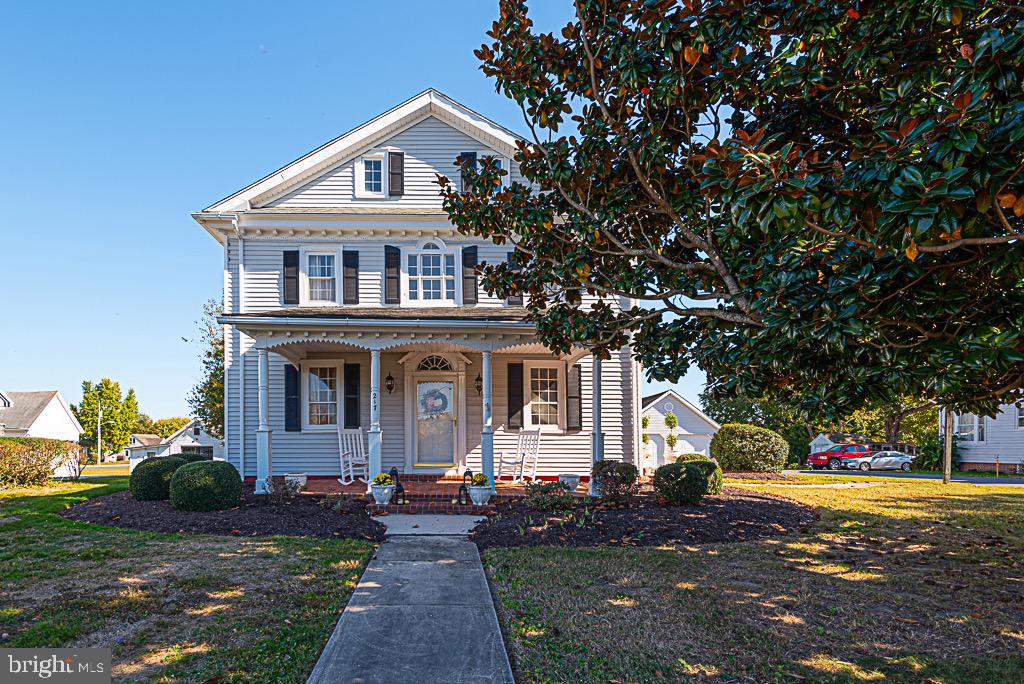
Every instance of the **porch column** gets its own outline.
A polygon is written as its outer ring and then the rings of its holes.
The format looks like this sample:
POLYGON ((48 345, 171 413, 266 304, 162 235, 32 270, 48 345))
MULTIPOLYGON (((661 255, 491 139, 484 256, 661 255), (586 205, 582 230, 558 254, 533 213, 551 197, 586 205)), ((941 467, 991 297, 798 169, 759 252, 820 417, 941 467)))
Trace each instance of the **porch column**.
POLYGON ((493 448, 492 410, 492 380, 491 351, 482 351, 482 419, 481 444, 482 466, 483 473, 489 478, 492 484, 492 492, 495 488, 494 477, 493 448))
POLYGON ((256 476, 255 491, 258 495, 268 493, 268 486, 272 471, 272 434, 269 424, 269 352, 264 348, 257 348, 258 364, 258 418, 257 441, 256 476))
MULTIPOLYGON (((602 363, 600 358, 593 357, 592 368, 592 426, 591 441, 592 465, 604 459, 603 436, 601 418, 601 381, 602 363)), ((599 492, 592 475, 589 482, 589 495, 594 496, 600 496, 599 492)))
POLYGON ((380 350, 371 350, 370 387, 370 427, 368 433, 368 442, 369 452, 368 456, 369 474, 366 491, 370 491, 370 485, 374 477, 382 472, 381 450, 382 438, 380 424, 380 350))

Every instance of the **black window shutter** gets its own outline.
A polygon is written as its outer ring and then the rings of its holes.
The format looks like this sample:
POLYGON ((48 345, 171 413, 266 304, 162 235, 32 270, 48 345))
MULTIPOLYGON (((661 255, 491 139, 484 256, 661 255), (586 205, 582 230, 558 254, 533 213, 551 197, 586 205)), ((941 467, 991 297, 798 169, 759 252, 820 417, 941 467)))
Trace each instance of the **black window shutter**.
POLYGON ((298 368, 287 362, 284 366, 285 378, 285 431, 300 431, 300 388, 299 373, 298 368))
POLYGON ((513 429, 523 428, 523 363, 508 363, 507 368, 507 392, 508 414, 508 428, 513 429))
POLYGON ((575 364, 567 368, 566 409, 566 428, 569 430, 578 430, 582 429, 582 380, 581 365, 575 364))
MULTIPOLYGON (((516 260, 516 256, 514 252, 509 252, 507 259, 508 263, 511 269, 514 273, 518 273, 520 270, 516 260)), ((518 294, 514 296, 510 296, 507 300, 507 304, 510 306, 522 306, 524 302, 522 294, 518 294)))
POLYGON ((462 290, 463 304, 476 304, 478 301, 478 285, 476 271, 478 249, 476 246, 462 247, 462 290))
POLYGON ((359 252, 346 250, 342 253, 343 259, 343 304, 359 304, 359 252))
POLYGON ((283 304, 299 304, 299 250, 289 250, 283 252, 283 304))
POLYGON ((345 363, 344 368, 344 428, 349 429, 360 428, 360 404, 359 400, 360 380, 360 365, 345 363))
POLYGON ((396 304, 400 302, 400 271, 401 253, 399 247, 389 246, 385 246, 385 268, 384 301, 388 304, 396 304))
POLYGON ((467 188, 467 171, 470 169, 475 169, 477 165, 477 154, 474 150, 473 152, 462 152, 460 155, 463 161, 461 173, 462 189, 464 192, 467 188))
POLYGON ((389 173, 389 189, 388 194, 391 196, 401 196, 404 192, 404 152, 389 152, 389 161, 388 165, 389 173))

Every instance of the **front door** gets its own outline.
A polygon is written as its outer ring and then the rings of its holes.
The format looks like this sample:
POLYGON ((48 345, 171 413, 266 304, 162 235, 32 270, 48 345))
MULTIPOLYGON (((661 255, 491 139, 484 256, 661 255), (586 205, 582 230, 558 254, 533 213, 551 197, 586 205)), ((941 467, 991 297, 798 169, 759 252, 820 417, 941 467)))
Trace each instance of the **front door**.
POLYGON ((416 464, 423 466, 450 466, 456 463, 455 443, 456 423, 456 410, 455 383, 454 379, 440 378, 436 379, 416 379, 415 414, 416 464))

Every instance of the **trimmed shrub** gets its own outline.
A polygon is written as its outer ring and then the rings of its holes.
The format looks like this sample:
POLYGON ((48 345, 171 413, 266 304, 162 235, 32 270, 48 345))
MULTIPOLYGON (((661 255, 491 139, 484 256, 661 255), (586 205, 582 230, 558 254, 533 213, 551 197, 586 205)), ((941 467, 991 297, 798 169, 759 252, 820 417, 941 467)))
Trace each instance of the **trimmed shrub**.
POLYGON ((571 509, 574 503, 574 498, 568 489, 568 485, 559 481, 535 481, 523 483, 526 495, 524 502, 527 507, 533 510, 550 512, 571 509))
POLYGON ((182 453, 177 455, 187 463, 192 463, 196 462, 209 461, 213 460, 212 456, 198 453, 182 453))
POLYGON ((139 501, 156 500, 168 500, 170 493, 170 485, 173 476, 178 469, 185 465, 185 461, 175 456, 167 456, 165 457, 154 457, 145 459, 136 465, 129 478, 129 490, 134 499, 139 501))
POLYGON ((725 424, 711 440, 710 449, 712 458, 727 472, 781 472, 788 458, 789 446, 785 439, 776 432, 758 426, 743 424, 725 424))
POLYGON ((621 504, 628 503, 636 494, 638 490, 638 471, 634 465, 620 461, 610 460, 603 460, 593 464, 592 475, 604 499, 612 503, 621 504))
POLYGON ((708 485, 706 493, 714 495, 721 493, 724 482, 724 476, 721 467, 709 458, 701 454, 693 453, 687 453, 677 457, 675 463, 702 462, 715 464, 714 470, 708 479, 708 485))
POLYGON ((175 508, 185 511, 210 511, 221 510, 238 506, 241 498, 242 490, 242 480, 236 468, 226 461, 202 461, 183 465, 175 472, 170 483, 170 502, 175 508))
POLYGON ((61 474, 76 480, 84 463, 84 455, 80 446, 76 443, 53 439, 24 437, 0 438, 0 488, 40 486, 52 478, 55 470, 63 466, 61 474))
POLYGON ((691 461, 680 463, 672 463, 659 467, 655 472, 653 480, 653 486, 657 494, 671 505, 698 504, 708 490, 711 479, 718 467, 710 461, 691 461))

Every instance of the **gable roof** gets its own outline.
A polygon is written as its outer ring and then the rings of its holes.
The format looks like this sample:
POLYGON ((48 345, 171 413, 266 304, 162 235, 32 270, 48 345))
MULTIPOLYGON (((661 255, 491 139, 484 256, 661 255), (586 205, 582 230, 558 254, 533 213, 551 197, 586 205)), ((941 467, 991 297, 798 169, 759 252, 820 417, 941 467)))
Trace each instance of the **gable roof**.
POLYGON ((159 435, 147 433, 141 433, 137 434, 132 434, 131 437, 135 439, 142 446, 154 446, 160 443, 162 439, 159 435))
POLYGON ((391 136, 399 131, 430 116, 434 116, 510 157, 514 154, 518 135, 432 88, 429 88, 382 114, 334 139, 233 194, 211 205, 195 216, 198 220, 204 215, 249 210, 337 165, 366 147, 391 136))
POLYGON ((660 393, 646 396, 642 400, 642 409, 645 411, 650 406, 658 402, 663 398, 670 398, 684 406, 699 418, 711 426, 717 431, 721 426, 693 404, 682 397, 673 390, 667 390, 660 393))
POLYGON ((57 400, 80 434, 83 429, 71 410, 58 391, 35 391, 27 392, 7 391, 3 392, 4 402, 0 404, 0 424, 4 425, 6 430, 28 430, 52 401, 57 400))
POLYGON ((204 430, 197 419, 192 419, 192 420, 174 433, 163 440, 160 444, 171 444, 178 438, 185 433, 190 430, 195 426, 199 425, 200 429, 204 430))

